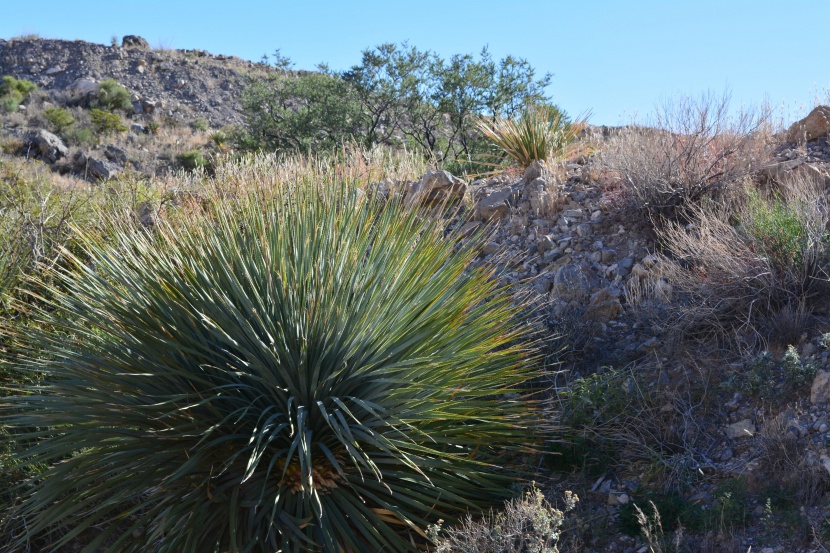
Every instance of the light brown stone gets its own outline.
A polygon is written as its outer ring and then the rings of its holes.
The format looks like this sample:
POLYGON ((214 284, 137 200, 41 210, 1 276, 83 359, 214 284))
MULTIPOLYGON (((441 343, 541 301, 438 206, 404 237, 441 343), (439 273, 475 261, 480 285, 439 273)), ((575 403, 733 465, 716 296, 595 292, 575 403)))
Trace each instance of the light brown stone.
POLYGON ((804 142, 816 139, 830 134, 830 106, 818 106, 811 111, 805 118, 793 124, 788 131, 788 137, 790 141, 797 142, 804 142))

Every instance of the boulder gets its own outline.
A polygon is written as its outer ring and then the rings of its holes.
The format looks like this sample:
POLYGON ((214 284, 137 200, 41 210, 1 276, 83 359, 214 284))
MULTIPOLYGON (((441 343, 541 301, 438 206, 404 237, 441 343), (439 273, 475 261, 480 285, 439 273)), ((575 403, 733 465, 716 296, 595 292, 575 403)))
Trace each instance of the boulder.
POLYGON ((128 157, 127 152, 123 149, 114 145, 110 144, 105 147, 104 154, 106 158, 116 164, 121 165, 126 164, 128 157))
POLYGON ((815 377, 811 387, 810 399, 812 404, 830 404, 830 372, 822 370, 820 370, 815 377))
POLYGON ((725 427, 725 432, 726 436, 733 439, 737 439, 751 437, 755 434, 756 428, 753 422, 749 419, 743 419, 743 420, 730 424, 725 427))
POLYGON ((87 168, 90 175, 99 179, 108 180, 115 177, 120 171, 119 167, 110 161, 97 159, 90 156, 87 161, 87 168))
POLYGON ((492 193, 479 201, 475 207, 475 218, 487 221, 495 221, 500 219, 509 213, 509 202, 512 195, 512 191, 508 189, 492 193))
POLYGON ((64 89, 72 99, 80 100, 81 99, 87 99, 98 94, 100 88, 100 84, 90 77, 83 77, 77 79, 64 89))
POLYGON ((552 292, 554 296, 562 300, 567 301, 582 300, 588 296, 590 289, 588 280, 580 266, 576 264, 567 264, 558 268, 554 280, 552 292))
POLYGON ((125 35, 122 40, 122 47, 125 48, 143 50, 151 50, 150 46, 147 40, 139 36, 133 35, 125 35))
POLYGON ((69 150, 59 137, 45 130, 41 129, 30 137, 30 154, 34 157, 45 160, 49 163, 53 163, 69 154, 69 150))
POLYGON ((830 106, 818 106, 811 111, 805 118, 793 124, 788 131, 788 139, 793 142, 804 142, 816 139, 825 136, 830 135, 830 106))
POLYGON ((464 196, 468 187, 463 181, 446 171, 440 170, 435 170, 425 174, 423 178, 412 186, 408 192, 408 196, 407 200, 410 204, 419 203, 429 203, 433 204, 438 203, 460 201, 464 196))

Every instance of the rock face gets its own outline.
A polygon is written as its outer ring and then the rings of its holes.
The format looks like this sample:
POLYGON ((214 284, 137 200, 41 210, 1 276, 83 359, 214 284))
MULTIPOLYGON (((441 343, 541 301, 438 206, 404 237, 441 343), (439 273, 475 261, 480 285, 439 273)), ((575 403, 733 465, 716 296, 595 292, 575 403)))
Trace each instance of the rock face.
POLYGON ((49 163, 53 163, 69 154, 69 150, 59 137, 47 131, 41 129, 30 137, 30 155, 43 160, 49 163))
POLYGON ((454 202, 462 199, 466 193, 467 189, 466 185, 462 180, 443 170, 438 170, 427 172, 420 181, 414 184, 408 192, 408 201, 410 204, 417 203, 439 204, 445 202, 454 202))
POLYGON ((122 47, 124 48, 144 50, 150 50, 150 46, 148 42, 143 38, 139 36, 133 35, 125 35, 122 40, 122 47))
POLYGON ((813 140, 825 136, 830 135, 830 106, 819 106, 814 109, 803 119, 793 124, 788 131, 788 137, 791 142, 804 142, 813 140))

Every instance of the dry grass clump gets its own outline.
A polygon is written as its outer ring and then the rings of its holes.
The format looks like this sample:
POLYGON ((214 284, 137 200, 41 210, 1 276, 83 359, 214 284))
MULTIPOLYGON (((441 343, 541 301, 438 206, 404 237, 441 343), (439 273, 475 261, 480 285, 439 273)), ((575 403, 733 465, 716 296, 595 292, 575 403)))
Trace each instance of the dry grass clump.
POLYGON ((797 434, 790 421, 794 413, 788 410, 766 420, 759 439, 760 453, 759 458, 763 473, 770 483, 781 489, 791 491, 802 505, 815 505, 830 489, 830 475, 822 463, 820 456, 806 447, 804 443, 799 441, 797 434))
POLYGON ((541 491, 534 486, 523 495, 523 497, 509 501, 505 505, 504 510, 496 513, 492 511, 479 520, 469 516, 459 525, 443 529, 438 525, 432 526, 428 533, 436 546, 435 553, 559 553, 558 545, 566 514, 574 509, 580 498, 569 491, 565 491, 565 504, 562 510, 553 507, 544 497, 541 491))
POLYGON ((803 326, 809 315, 809 306, 827 287, 830 256, 827 227, 830 222, 830 206, 822 184, 800 177, 784 183, 778 191, 764 193, 749 183, 735 189, 729 200, 717 204, 710 201, 689 207, 690 224, 668 221, 659 233, 664 252, 658 255, 654 277, 669 282, 676 296, 666 326, 686 335, 709 341, 739 343, 752 347, 766 344, 775 336, 788 338, 798 331, 793 326, 803 326))
MULTIPOLYGON (((230 158, 220 159, 215 163, 214 174, 209 180, 210 185, 227 193, 237 194, 243 191, 256 191, 265 192, 306 180, 326 182, 334 178, 341 182, 347 182, 361 187, 383 185, 390 189, 400 189, 408 183, 419 179, 429 168, 428 164, 420 157, 404 150, 394 150, 388 147, 378 146, 369 149, 355 146, 342 148, 336 155, 323 157, 294 154, 282 154, 276 153, 248 155, 236 159, 230 158)), ((197 175, 193 177, 177 175, 176 179, 186 186, 204 186, 202 179, 197 175)))
POLYGON ((741 111, 734 115, 730 115, 730 99, 728 93, 718 97, 708 92, 699 98, 685 97, 663 103, 647 126, 628 128, 610 140, 601 153, 603 166, 612 176, 612 180, 622 188, 627 206, 650 215, 674 218, 688 206, 693 206, 705 196, 716 196, 727 187, 758 168, 768 158, 768 145, 771 135, 769 110, 741 111))

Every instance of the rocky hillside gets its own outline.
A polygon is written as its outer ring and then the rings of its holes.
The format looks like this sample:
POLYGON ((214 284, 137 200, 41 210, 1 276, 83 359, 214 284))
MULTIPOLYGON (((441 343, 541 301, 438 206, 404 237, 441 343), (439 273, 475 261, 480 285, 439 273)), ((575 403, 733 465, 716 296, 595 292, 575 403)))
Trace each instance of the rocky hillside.
POLYGON ((265 66, 233 57, 211 54, 201 50, 152 50, 146 40, 139 37, 126 36, 120 46, 107 46, 81 41, 52 40, 36 38, 0 40, 0 75, 8 75, 32 81, 58 101, 84 90, 90 83, 112 78, 132 92, 136 115, 145 113, 148 107, 166 116, 188 122, 201 118, 205 119, 215 128, 242 122, 239 111, 239 95, 245 85, 247 76, 267 71, 265 66))

